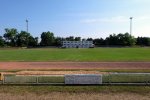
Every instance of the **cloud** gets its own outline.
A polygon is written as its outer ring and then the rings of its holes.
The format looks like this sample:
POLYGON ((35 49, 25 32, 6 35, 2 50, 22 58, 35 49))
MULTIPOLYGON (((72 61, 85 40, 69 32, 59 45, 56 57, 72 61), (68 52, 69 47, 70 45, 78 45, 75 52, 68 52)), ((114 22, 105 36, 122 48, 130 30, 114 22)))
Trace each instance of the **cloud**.
POLYGON ((133 18, 137 21, 145 21, 150 20, 150 16, 148 15, 144 15, 146 16, 141 16, 133 18))
POLYGON ((142 3, 150 2, 150 0, 132 0, 133 2, 142 3))
POLYGON ((122 16, 116 16, 118 17, 106 18, 97 18, 93 19, 95 18, 91 19, 85 19, 80 22, 84 23, 88 23, 86 24, 95 23, 99 23, 103 22, 108 23, 118 23, 127 22, 128 20, 126 17, 122 16))
MULTIPOLYGON (((120 16, 115 16, 117 17, 105 18, 92 18, 94 19, 90 18, 92 19, 87 19, 81 20, 81 22, 86 24, 99 23, 123 23, 128 22, 130 17, 120 16)), ((135 20, 139 22, 150 20, 150 16, 145 16, 147 15, 143 16, 133 17, 133 20, 135 20)))

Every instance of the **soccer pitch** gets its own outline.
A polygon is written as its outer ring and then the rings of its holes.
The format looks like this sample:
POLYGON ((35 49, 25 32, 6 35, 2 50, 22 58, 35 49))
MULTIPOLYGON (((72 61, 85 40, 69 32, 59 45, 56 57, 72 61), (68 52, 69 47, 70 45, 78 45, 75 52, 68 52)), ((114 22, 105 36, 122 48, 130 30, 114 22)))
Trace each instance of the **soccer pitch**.
POLYGON ((116 62, 123 61, 150 61, 150 48, 102 48, 84 49, 66 49, 54 48, 46 49, 40 48, 42 49, 0 49, 0 60, 1 62, 6 61, 70 61, 77 62, 75 61, 82 62, 86 62, 90 61, 92 62, 99 61, 97 62, 112 61, 118 61, 116 62))

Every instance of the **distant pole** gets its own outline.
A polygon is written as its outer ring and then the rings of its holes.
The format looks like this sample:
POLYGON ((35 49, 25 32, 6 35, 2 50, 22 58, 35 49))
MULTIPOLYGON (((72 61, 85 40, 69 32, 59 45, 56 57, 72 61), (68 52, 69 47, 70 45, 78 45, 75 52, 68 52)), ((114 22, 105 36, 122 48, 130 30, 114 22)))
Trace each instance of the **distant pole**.
POLYGON ((132 35, 132 21, 133 17, 130 17, 130 35, 132 35))
POLYGON ((26 26, 27 30, 26 30, 28 33, 28 20, 26 20, 26 26))

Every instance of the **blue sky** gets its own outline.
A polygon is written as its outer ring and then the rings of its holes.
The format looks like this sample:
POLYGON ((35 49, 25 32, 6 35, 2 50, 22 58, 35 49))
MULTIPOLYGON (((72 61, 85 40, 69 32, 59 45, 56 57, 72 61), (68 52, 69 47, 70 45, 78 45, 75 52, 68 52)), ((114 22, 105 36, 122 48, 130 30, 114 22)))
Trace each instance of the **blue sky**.
POLYGON ((33 36, 37 36, 40 37, 40 34, 44 31, 50 31, 55 33, 55 36, 59 36, 63 37, 70 36, 80 36, 84 38, 92 37, 93 38, 98 38, 102 37, 104 38, 108 36, 113 33, 122 33, 129 32, 129 17, 132 16, 133 18, 133 34, 135 37, 140 36, 146 36, 150 37, 150 0, 0 0, 0 35, 4 34, 4 29, 7 28, 17 28, 19 32, 20 31, 22 30, 26 30, 26 25, 25 20, 28 19, 29 21, 29 31, 33 36))

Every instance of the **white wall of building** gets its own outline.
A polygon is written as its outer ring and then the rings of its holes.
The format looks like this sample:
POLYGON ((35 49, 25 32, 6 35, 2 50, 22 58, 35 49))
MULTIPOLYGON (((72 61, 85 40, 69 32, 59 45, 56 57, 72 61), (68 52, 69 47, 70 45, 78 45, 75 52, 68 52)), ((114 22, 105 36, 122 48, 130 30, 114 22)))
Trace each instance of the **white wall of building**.
POLYGON ((62 47, 71 48, 89 48, 94 46, 93 43, 93 41, 63 41, 62 43, 62 47))

